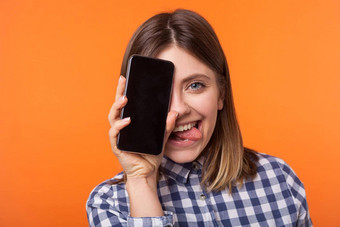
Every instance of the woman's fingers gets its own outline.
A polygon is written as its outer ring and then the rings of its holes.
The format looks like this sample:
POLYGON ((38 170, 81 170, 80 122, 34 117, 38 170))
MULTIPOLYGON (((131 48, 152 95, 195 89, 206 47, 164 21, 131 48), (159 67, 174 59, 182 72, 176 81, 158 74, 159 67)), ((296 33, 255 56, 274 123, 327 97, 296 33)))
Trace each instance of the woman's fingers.
POLYGON ((127 104, 127 100, 128 101, 126 96, 121 96, 112 106, 110 112, 108 116, 108 120, 109 120, 111 127, 114 123, 114 122, 120 119, 120 116, 122 108, 127 104))
POLYGON ((116 93, 115 101, 111 108, 108 118, 109 122, 110 122, 111 128, 109 131, 109 135, 112 148, 112 149, 115 154, 116 155, 120 155, 121 151, 117 148, 117 138, 119 131, 128 125, 129 125, 131 121, 130 118, 128 118, 120 119, 120 116, 122 108, 127 104, 127 99, 124 95, 125 84, 126 80, 123 76, 120 76, 117 86, 116 93))
POLYGON ((121 109, 126 105, 127 101, 127 99, 125 95, 124 97, 124 92, 126 79, 122 76, 120 76, 117 87, 115 101, 110 110, 108 117, 109 123, 110 121, 111 127, 114 123, 114 122, 120 118, 121 109))
POLYGON ((126 78, 122 76, 120 76, 118 81, 116 93, 116 99, 115 97, 116 102, 121 96, 123 96, 125 88, 126 78))
POLYGON ((168 114, 166 122, 166 138, 166 142, 168 138, 175 127, 176 120, 178 116, 178 113, 174 111, 170 111, 168 114))
POLYGON ((121 151, 117 148, 117 138, 119 131, 128 125, 129 125, 131 121, 130 117, 119 120, 116 120, 109 131, 110 142, 111 142, 112 149, 115 155, 120 155, 121 151))

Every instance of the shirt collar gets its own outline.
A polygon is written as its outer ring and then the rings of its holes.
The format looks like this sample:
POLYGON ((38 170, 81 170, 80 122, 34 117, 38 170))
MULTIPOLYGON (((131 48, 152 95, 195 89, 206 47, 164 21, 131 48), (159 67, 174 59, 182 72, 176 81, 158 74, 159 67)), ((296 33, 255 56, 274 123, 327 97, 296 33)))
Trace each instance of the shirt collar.
POLYGON ((203 156, 200 157, 195 161, 187 163, 177 163, 173 161, 167 157, 164 156, 162 162, 162 170, 166 176, 167 176, 180 183, 185 184, 188 182, 188 178, 192 170, 194 170, 198 165, 200 170, 203 166, 204 158, 203 156))

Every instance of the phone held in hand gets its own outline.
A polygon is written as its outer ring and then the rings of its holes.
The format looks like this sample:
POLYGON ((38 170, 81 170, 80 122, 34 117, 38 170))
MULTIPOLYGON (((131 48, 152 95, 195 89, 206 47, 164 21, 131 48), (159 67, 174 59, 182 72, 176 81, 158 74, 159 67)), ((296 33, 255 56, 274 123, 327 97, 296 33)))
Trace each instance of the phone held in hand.
POLYGON ((166 127, 166 121, 169 108, 172 89, 172 84, 174 69, 174 64, 169 61, 153 58, 137 55, 132 55, 129 60, 126 77, 127 81, 124 93, 128 99, 127 105, 122 109, 121 118, 130 117, 131 121, 129 125, 121 130, 117 139, 117 146, 120 150, 146 154, 158 155, 162 152, 166 127))

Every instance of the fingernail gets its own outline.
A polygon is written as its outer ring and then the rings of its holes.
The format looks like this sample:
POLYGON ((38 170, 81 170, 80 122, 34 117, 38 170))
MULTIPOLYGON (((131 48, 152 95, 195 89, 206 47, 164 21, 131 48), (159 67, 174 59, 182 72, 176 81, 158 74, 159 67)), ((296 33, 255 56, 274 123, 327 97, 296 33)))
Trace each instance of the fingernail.
POLYGON ((122 121, 127 122, 125 121, 130 121, 130 117, 125 117, 127 118, 123 118, 122 121))
POLYGON ((124 100, 126 96, 124 94, 121 98, 120 96, 120 101, 123 101, 124 100))
POLYGON ((119 83, 123 78, 123 77, 124 76, 120 75, 119 79, 119 83))

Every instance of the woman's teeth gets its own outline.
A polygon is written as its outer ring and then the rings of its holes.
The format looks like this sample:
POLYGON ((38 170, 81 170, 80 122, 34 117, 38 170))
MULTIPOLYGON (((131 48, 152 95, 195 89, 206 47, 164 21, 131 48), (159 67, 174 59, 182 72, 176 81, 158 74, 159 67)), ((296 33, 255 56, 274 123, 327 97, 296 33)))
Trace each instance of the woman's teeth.
POLYGON ((195 123, 191 123, 187 124, 175 127, 175 130, 174 128, 173 132, 177 132, 189 130, 197 124, 195 123))

